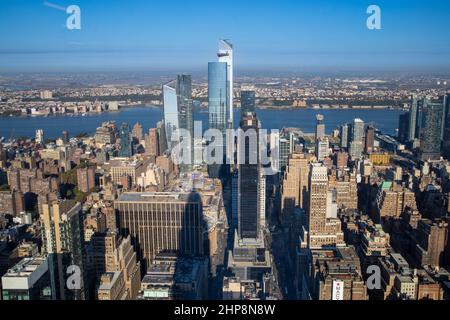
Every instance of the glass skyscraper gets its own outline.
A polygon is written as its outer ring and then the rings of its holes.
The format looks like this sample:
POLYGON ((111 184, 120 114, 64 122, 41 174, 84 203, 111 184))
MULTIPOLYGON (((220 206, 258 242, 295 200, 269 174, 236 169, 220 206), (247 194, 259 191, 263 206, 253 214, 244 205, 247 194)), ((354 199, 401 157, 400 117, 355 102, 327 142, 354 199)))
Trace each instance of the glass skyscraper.
POLYGON ((445 117, 443 137, 443 153, 444 157, 448 160, 450 160, 450 94, 447 94, 444 98, 444 111, 445 117))
POLYGON ((168 148, 171 149, 172 143, 172 135, 179 127, 178 105, 177 92, 177 80, 173 80, 163 85, 163 94, 164 114, 164 118, 166 138, 168 148))
POLYGON ((183 164, 180 168, 182 172, 185 172, 192 168, 193 158, 194 154, 193 153, 194 125, 193 118, 193 107, 191 77, 190 75, 186 75, 178 75, 177 80, 177 85, 176 89, 178 104, 178 114, 179 128, 188 131, 190 135, 189 140, 188 147, 190 155, 190 164, 183 164))
MULTIPOLYGON (((227 124, 227 108, 229 96, 228 94, 227 67, 227 62, 210 62, 208 65, 208 106, 209 128, 218 130, 222 133, 224 141, 223 146, 225 154, 225 143, 227 124)), ((209 164, 208 171, 211 178, 218 178, 221 174, 224 162, 221 164, 209 164)), ((225 155, 223 160, 225 162, 225 155)))
MULTIPOLYGON (((192 95, 191 76, 183 74, 184 75, 178 75, 176 80, 171 81, 163 85, 164 113, 164 117, 167 145, 170 150, 178 141, 181 137, 174 137, 173 134, 177 129, 184 129, 188 131, 190 135, 190 140, 188 146, 189 151, 191 155, 191 164, 193 161, 193 106, 192 95)), ((191 166, 181 165, 182 172, 192 167, 191 166)))
MULTIPOLYGON (((259 155, 259 145, 251 146, 250 143, 256 143, 244 137, 240 143, 244 145, 239 147, 239 152, 245 152, 239 156, 238 193, 238 232, 239 238, 249 238, 254 239, 258 238, 260 217, 259 214, 259 178, 260 166, 258 157, 259 155), (256 163, 251 162, 252 159, 257 159, 256 163)), ((254 115, 243 116, 240 127, 244 133, 249 130, 255 130, 256 134, 256 140, 258 140, 258 121, 254 115)))
POLYGON ((122 123, 119 133, 120 141, 120 147, 119 156, 122 157, 131 157, 132 155, 132 140, 130 131, 129 127, 127 123, 122 123))
POLYGON ((408 127, 408 141, 413 141, 416 137, 417 139, 417 123, 418 105, 418 101, 416 96, 412 96, 411 100, 411 104, 409 114, 409 119, 408 117, 409 122, 408 127))
POLYGON ((228 128, 233 128, 233 45, 227 40, 219 40, 219 50, 217 54, 219 62, 225 62, 227 65, 227 92, 228 97, 227 102, 227 122, 228 128))
POLYGON ((441 153, 441 133, 443 113, 444 108, 442 103, 430 103, 425 101, 423 105, 421 114, 422 114, 420 134, 420 158, 422 161, 431 160, 439 160, 441 153))
POLYGON ((245 90, 241 91, 241 99, 240 97, 241 103, 241 117, 247 113, 255 113, 256 111, 255 95, 255 91, 252 91, 245 90))

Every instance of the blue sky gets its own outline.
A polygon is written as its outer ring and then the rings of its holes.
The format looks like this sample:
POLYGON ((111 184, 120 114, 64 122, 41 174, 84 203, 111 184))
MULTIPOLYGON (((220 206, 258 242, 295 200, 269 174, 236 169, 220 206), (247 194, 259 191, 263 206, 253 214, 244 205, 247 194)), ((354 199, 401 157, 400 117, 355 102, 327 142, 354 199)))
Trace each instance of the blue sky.
POLYGON ((266 0, 189 1, 169 0, 49 0, 48 2, 64 7, 74 4, 81 8, 81 30, 68 30, 65 26, 68 15, 64 12, 44 5, 44 0, 0 0, 0 71, 143 70, 205 70, 208 61, 214 61, 218 38, 231 39, 235 47, 236 68, 260 69, 319 68, 375 69, 450 68, 450 0, 266 0), (382 9, 382 30, 367 30, 366 25, 366 8, 374 3, 382 9))

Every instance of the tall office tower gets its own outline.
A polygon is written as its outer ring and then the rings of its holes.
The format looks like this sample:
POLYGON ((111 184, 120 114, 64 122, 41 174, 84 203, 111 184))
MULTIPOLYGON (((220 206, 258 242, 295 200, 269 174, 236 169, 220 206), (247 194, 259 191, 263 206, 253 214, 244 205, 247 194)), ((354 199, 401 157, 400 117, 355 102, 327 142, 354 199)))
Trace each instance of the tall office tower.
POLYGON ((133 126, 132 133, 132 137, 136 139, 138 143, 143 139, 143 134, 142 125, 138 122, 133 126))
POLYGON ((41 129, 37 129, 35 133, 35 137, 36 143, 42 144, 44 141, 44 131, 41 129))
POLYGON ((182 137, 185 138, 189 138, 188 146, 187 148, 191 158, 190 164, 185 164, 180 167, 181 170, 185 172, 192 168, 192 164, 194 161, 193 147, 194 135, 193 108, 191 77, 190 75, 186 75, 178 75, 177 80, 177 96, 178 102, 179 124, 179 128, 185 130, 189 133, 190 137, 182 137))
POLYGON ((418 138, 417 125, 417 118, 419 110, 419 107, 417 98, 414 94, 411 98, 411 104, 409 113, 408 136, 408 141, 412 141, 417 138, 418 138))
POLYGON ((179 128, 178 101, 177 94, 177 80, 173 80, 163 85, 162 91, 163 93, 164 117, 165 130, 166 136, 166 141, 168 149, 172 148, 174 142, 178 140, 178 137, 172 137, 173 133, 179 128))
POLYGON ((428 101, 424 103, 422 110, 422 115, 420 133, 420 158, 422 161, 431 160, 439 160, 441 155, 441 134, 443 107, 443 103, 429 103, 428 101))
POLYGON ((445 265, 444 258, 447 244, 448 230, 448 223, 440 219, 432 221, 428 219, 422 219, 418 221, 417 228, 417 232, 414 236, 415 243, 414 257, 421 266, 429 265, 433 268, 445 265))
POLYGON ((450 94, 447 94, 444 99, 445 111, 446 116, 445 117, 444 129, 443 138, 443 153, 444 157, 448 160, 450 160, 450 94))
POLYGON ((340 147, 346 149, 348 148, 349 134, 349 125, 347 124, 345 124, 340 126, 340 133, 339 131, 340 139, 340 147))
POLYGON ((238 162, 239 166, 238 187, 238 232, 239 238, 246 238, 255 239, 259 237, 260 224, 258 195, 260 175, 259 151, 258 134, 258 119, 253 115, 248 114, 243 117, 240 123, 241 133, 241 137, 238 141, 238 162), (245 136, 248 131, 250 133, 248 139, 245 136))
POLYGON ((363 141, 364 135, 364 123, 360 118, 359 120, 358 118, 353 120, 349 150, 349 152, 352 158, 360 158, 362 154, 364 147, 363 141))
POLYGON ((157 122, 157 127, 156 127, 158 135, 158 146, 160 155, 165 154, 168 148, 167 141, 166 129, 165 122, 164 120, 157 122))
POLYGON ((398 133, 397 138, 399 142, 404 143, 410 141, 409 136, 409 122, 410 114, 408 113, 404 113, 399 115, 398 133))
POLYGON ((241 92, 241 99, 240 97, 241 103, 241 117, 247 113, 256 113, 256 112, 255 91, 243 90, 241 92))
POLYGON ((366 154, 370 154, 372 153, 374 149, 375 133, 375 129, 372 125, 368 125, 365 131, 365 150, 364 150, 366 154))
POLYGON ((82 208, 80 203, 76 203, 72 201, 64 200, 66 201, 56 201, 52 203, 42 203, 40 218, 43 228, 42 237, 43 249, 43 253, 48 255, 50 272, 52 276, 52 290, 53 298, 58 300, 87 299, 85 284, 86 277, 83 258, 84 250, 83 244, 84 242, 83 235, 82 208), (80 270, 79 287, 74 285, 74 288, 68 288, 66 284, 71 272, 70 266, 74 266, 80 270))
POLYGON ((324 116, 320 114, 317 114, 316 117, 316 121, 315 136, 315 140, 321 139, 325 137, 325 131, 324 116))
POLYGON ((308 215, 308 225, 309 247, 312 248, 320 248, 330 246, 335 246, 345 244, 342 233, 340 220, 335 218, 327 218, 327 199, 329 195, 328 188, 328 170, 326 166, 316 163, 311 164, 309 180, 309 192, 308 215))
POLYGON ((131 157, 132 155, 132 141, 128 124, 124 123, 122 123, 119 133, 120 143, 120 147, 119 156, 122 157, 131 157))
POLYGON ((146 154, 158 156, 160 155, 159 148, 159 136, 157 128, 151 128, 146 136, 145 147, 146 154))
POLYGON ((284 174, 281 193, 281 221, 288 221, 294 212, 294 207, 299 207, 303 209, 306 209, 309 180, 309 159, 303 154, 293 153, 288 160, 288 165, 284 174))
POLYGON ((119 229, 123 236, 130 235, 139 259, 144 266, 144 270, 159 252, 166 251, 171 251, 189 255, 204 255, 204 227, 202 203, 200 195, 196 193, 122 193, 113 204, 118 213, 119 229))
MULTIPOLYGON (((210 62, 208 65, 208 103, 209 129, 214 129, 219 130, 222 134, 223 140, 223 146, 220 146, 216 141, 215 146, 218 148, 223 147, 223 152, 225 153, 225 143, 227 124, 227 109, 229 96, 228 93, 228 87, 227 72, 228 68, 226 62, 210 62)), ((218 178, 224 170, 224 165, 226 156, 224 153, 224 156, 221 163, 208 164, 208 172, 211 178, 218 178)))
POLYGON ((286 168, 286 167, 289 157, 292 153, 294 150, 294 137, 292 133, 289 133, 288 137, 283 137, 279 139, 279 171, 283 173, 286 168))
POLYGON ((88 193, 89 193, 91 189, 95 187, 95 171, 94 167, 91 167, 87 168, 81 168, 77 169, 77 182, 78 188, 81 192, 88 193))
POLYGON ((327 138, 321 138, 316 140, 315 153, 318 160, 318 161, 322 161, 329 156, 329 142, 327 138))
POLYGON ((226 63, 227 67, 227 72, 226 70, 227 78, 227 91, 228 95, 227 104, 227 127, 231 129, 233 128, 233 98, 234 94, 233 89, 233 45, 227 40, 220 39, 219 42, 219 49, 217 54, 219 63, 220 62, 226 63))

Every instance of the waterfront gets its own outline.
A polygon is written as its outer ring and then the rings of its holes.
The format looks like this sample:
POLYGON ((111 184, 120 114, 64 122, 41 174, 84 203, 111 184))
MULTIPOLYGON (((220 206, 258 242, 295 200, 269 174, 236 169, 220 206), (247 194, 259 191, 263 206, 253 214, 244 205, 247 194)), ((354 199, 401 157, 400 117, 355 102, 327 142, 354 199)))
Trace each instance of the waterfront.
MULTIPOLYGON (((114 121, 118 124, 125 122, 132 126, 137 122, 141 123, 145 131, 155 126, 157 122, 163 118, 163 109, 159 107, 147 106, 138 107, 124 108, 117 112, 107 112, 99 114, 70 116, 28 117, 14 117, 0 118, 0 136, 8 139, 12 136, 17 138, 23 136, 34 137, 36 129, 43 129, 46 138, 55 138, 60 136, 63 130, 68 131, 72 137, 82 133, 93 134, 96 128, 106 121, 114 121)), ((266 129, 280 129, 284 127, 297 127, 307 133, 313 132, 315 125, 315 115, 319 113, 324 115, 327 134, 343 123, 350 122, 355 118, 360 118, 367 123, 371 122, 384 133, 393 134, 398 126, 398 116, 403 112, 399 110, 368 110, 346 109, 337 110, 329 109, 320 110, 314 109, 292 109, 288 110, 258 109, 257 114, 262 123, 262 127, 266 129)), ((204 110, 195 114, 193 119, 202 121, 204 130, 208 127, 208 113, 204 110)), ((234 119, 239 119, 239 109, 235 109, 234 119)), ((236 120, 235 126, 239 125, 236 120)))

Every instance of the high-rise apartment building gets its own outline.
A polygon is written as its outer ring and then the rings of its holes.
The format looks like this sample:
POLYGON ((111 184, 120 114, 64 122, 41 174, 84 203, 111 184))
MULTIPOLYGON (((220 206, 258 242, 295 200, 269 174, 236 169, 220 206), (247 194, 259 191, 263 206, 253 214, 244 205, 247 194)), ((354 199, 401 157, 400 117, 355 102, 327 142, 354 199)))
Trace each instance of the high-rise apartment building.
POLYGON ((54 299, 66 300, 75 299, 77 300, 86 298, 85 277, 85 271, 83 258, 84 250, 83 244, 84 242, 83 235, 82 210, 81 204, 66 200, 64 201, 55 201, 51 203, 43 203, 40 219, 43 226, 42 241, 44 254, 48 255, 48 260, 50 271, 52 275, 52 294, 54 299), (70 267, 78 269, 80 272, 79 287, 68 288, 66 283, 70 274, 70 267))
POLYGON ((315 140, 322 139, 325 137, 325 131, 324 116, 319 114, 317 114, 316 117, 316 121, 315 136, 315 140))
POLYGON ((241 99, 240 97, 241 103, 241 117, 247 113, 254 113, 256 112, 255 91, 246 90, 242 90, 241 93, 241 99))
POLYGON ((340 147, 346 149, 348 148, 349 134, 349 125, 347 124, 345 124, 340 126, 340 130, 339 134, 340 138, 340 147))
POLYGON ((157 128, 151 128, 146 136, 145 145, 145 149, 146 153, 150 155, 158 156, 160 155, 159 142, 159 136, 157 128))
POLYGON ((287 167, 283 178, 281 196, 281 216, 280 220, 283 221, 292 216, 295 207, 299 207, 306 210, 309 181, 309 172, 310 168, 309 163, 309 159, 303 154, 293 153, 289 159, 287 167))
POLYGON ((409 114, 408 135, 408 141, 412 141, 417 138, 418 138, 417 125, 418 125, 417 120, 418 115, 419 111, 419 106, 417 97, 414 94, 411 98, 411 104, 409 114))
POLYGON ((443 156, 448 160, 450 160, 450 94, 447 94, 444 98, 444 104, 445 110, 444 115, 445 113, 445 119, 443 127, 443 156))
POLYGON ((420 133, 420 158, 422 161, 431 160, 439 160, 441 155, 441 134, 443 111, 443 103, 431 103, 425 100, 423 106, 422 111, 420 133))
POLYGON ((363 143, 364 135, 364 122, 360 119, 354 119, 352 124, 351 131, 350 143, 349 148, 349 152, 352 158, 360 158, 362 154, 364 147, 364 141, 363 143))
POLYGON ((401 143, 405 143, 409 141, 409 122, 410 114, 408 113, 404 113, 399 115, 398 133, 397 137, 398 139, 401 143))
POLYGON ((364 151, 366 154, 370 154, 374 151, 375 133, 375 129, 373 126, 369 125, 368 125, 365 131, 365 147, 364 151))
POLYGON ((328 138, 318 138, 320 139, 316 139, 316 143, 315 150, 316 157, 318 161, 322 161, 329 156, 330 151, 329 150, 329 143, 328 138))
POLYGON ((140 288, 141 273, 140 262, 137 261, 137 257, 132 245, 130 236, 124 237, 120 237, 114 230, 109 232, 96 234, 92 237, 93 253, 93 260, 97 276, 100 277, 101 282, 97 292, 97 296, 99 300, 132 300, 136 299, 140 288))
POLYGON ((119 156, 122 157, 130 157, 133 155, 132 148, 132 140, 128 124, 124 123, 122 123, 122 124, 119 131, 120 145, 119 156))
POLYGON ((327 197, 329 196, 328 187, 328 171, 327 167, 316 163, 312 163, 310 168, 309 185, 308 219, 309 248, 320 248, 330 246, 335 246, 344 244, 343 235, 341 228, 341 224, 339 220, 334 218, 327 218, 327 197))

